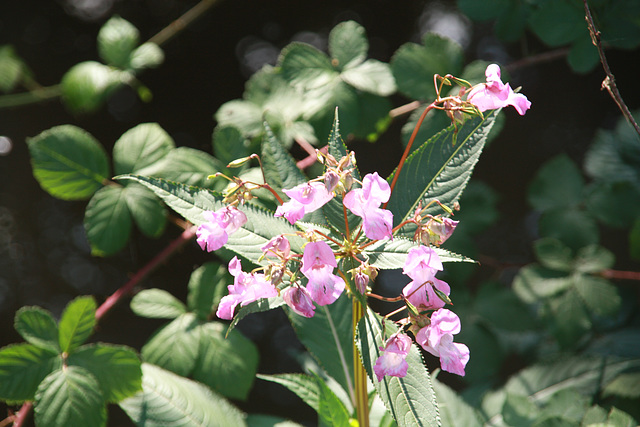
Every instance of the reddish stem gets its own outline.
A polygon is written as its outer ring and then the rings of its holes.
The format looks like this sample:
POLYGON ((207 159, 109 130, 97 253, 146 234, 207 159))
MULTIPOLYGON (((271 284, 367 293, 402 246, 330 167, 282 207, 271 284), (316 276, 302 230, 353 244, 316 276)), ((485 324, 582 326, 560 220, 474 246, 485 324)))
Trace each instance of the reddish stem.
MULTIPOLYGON (((436 106, 436 102, 434 102, 427 106, 419 118, 408 143, 402 156, 396 169, 392 182, 390 186, 390 193, 392 194, 397 181, 405 161, 409 154, 420 127, 428 112, 436 106)), ((385 202, 383 208, 384 210, 389 202, 385 202)))
POLYGON ((640 281, 640 272, 630 271, 623 271, 607 269, 600 272, 600 275, 605 278, 615 279, 636 280, 640 281))
POLYGON ((33 402, 29 401, 25 401, 27 402, 24 402, 17 415, 15 416, 14 427, 19 427, 23 426, 25 421, 33 406, 33 402))
POLYGON ((95 316, 98 322, 121 298, 130 293, 134 286, 137 284, 169 257, 195 236, 196 227, 194 226, 187 229, 177 238, 168 245, 163 251, 158 254, 133 276, 129 281, 110 296, 97 308, 95 316))

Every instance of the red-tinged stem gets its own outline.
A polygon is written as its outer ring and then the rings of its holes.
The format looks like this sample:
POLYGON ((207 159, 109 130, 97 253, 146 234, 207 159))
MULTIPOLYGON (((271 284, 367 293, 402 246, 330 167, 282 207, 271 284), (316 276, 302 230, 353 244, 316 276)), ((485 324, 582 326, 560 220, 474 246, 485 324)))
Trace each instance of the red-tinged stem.
POLYGON ((623 271, 607 269, 601 272, 600 271, 600 275, 605 278, 614 279, 635 280, 640 281, 640 272, 630 271, 623 271))
MULTIPOLYGON (((396 169, 392 182, 390 186, 390 193, 392 194, 394 190, 396 183, 401 171, 405 161, 409 154, 420 127, 428 112, 436 106, 436 102, 434 102, 427 106, 419 118, 408 143, 396 169)), ((383 208, 384 210, 389 202, 385 202, 383 208)))
POLYGON ((397 302, 402 300, 402 296, 394 297, 393 298, 389 297, 385 297, 372 293, 366 293, 367 297, 372 297, 379 300, 387 302, 397 302))
POLYGON ((18 413, 15 417, 15 420, 13 426, 16 427, 22 427, 24 424, 34 404, 30 401, 26 401, 28 402, 24 402, 18 413))
POLYGON ((350 233, 348 221, 347 209, 345 205, 343 203, 343 209, 345 224, 346 233, 346 237, 347 241, 350 240, 350 233))
POLYGON ((314 230, 314 232, 333 242, 334 243, 339 246, 341 245, 341 243, 321 232, 317 230, 314 230))
POLYGON ((133 276, 129 281, 110 296, 98 308, 95 315, 97 322, 116 304, 125 296, 130 293, 134 286, 138 284, 142 280, 151 272, 183 246, 195 236, 196 227, 192 226, 184 231, 181 235, 169 244, 163 251, 158 254, 133 276))
POLYGON ((280 204, 281 205, 284 203, 280 196, 275 192, 271 186, 267 184, 263 184, 262 187, 265 188, 271 192, 276 198, 280 204))

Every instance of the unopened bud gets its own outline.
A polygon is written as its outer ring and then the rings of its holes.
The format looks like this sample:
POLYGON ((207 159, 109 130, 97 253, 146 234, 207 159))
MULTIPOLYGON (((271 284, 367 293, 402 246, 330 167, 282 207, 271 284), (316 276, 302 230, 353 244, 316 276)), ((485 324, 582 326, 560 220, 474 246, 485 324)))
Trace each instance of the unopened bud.
POLYGON ((359 293, 364 294, 366 293, 368 282, 369 284, 369 278, 365 273, 359 272, 355 274, 354 281, 357 289, 359 293))
POLYGON ((336 188, 340 180, 340 178, 338 174, 333 171, 330 170, 325 173, 324 178, 324 183, 326 188, 329 193, 333 192, 336 188))
POLYGON ((350 172, 346 173, 348 174, 345 174, 342 180, 342 183, 344 187, 344 190, 348 192, 352 188, 354 181, 354 179, 350 172))
POLYGON ((241 166, 248 162, 255 157, 255 153, 250 156, 246 156, 248 157, 241 158, 234 160, 227 165, 228 168, 233 168, 241 166))

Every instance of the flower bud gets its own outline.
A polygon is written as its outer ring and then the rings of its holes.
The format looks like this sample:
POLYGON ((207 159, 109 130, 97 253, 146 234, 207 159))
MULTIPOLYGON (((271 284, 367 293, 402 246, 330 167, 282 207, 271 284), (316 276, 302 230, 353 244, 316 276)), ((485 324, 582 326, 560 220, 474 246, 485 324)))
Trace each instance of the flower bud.
POLYGON ((324 178, 324 183, 326 188, 329 193, 333 192, 336 188, 340 180, 340 179, 339 175, 335 172, 330 170, 325 173, 324 178))
POLYGON ((366 293, 368 282, 369 284, 369 278, 365 273, 361 272, 358 272, 355 274, 354 281, 357 289, 359 293, 364 294, 366 293))

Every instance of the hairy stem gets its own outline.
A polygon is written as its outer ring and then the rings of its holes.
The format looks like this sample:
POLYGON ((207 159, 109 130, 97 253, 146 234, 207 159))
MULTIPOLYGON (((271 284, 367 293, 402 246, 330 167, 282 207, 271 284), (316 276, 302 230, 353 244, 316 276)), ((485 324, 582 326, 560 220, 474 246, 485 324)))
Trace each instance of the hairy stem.
POLYGON ((19 427, 23 426, 33 406, 33 403, 29 401, 25 402, 24 402, 18 413, 15 418, 15 420, 13 426, 15 427, 19 427))

